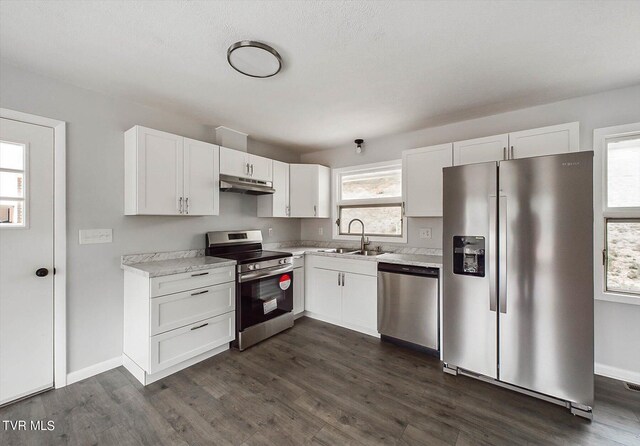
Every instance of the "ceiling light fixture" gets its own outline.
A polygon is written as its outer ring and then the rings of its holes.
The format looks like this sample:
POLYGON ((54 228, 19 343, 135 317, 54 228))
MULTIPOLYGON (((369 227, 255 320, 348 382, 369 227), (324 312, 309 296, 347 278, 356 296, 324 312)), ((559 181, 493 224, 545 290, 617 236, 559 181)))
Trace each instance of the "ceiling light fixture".
POLYGON ((357 139, 353 141, 356 143, 356 148, 355 150, 357 154, 361 154, 362 152, 362 145, 364 142, 364 140, 362 139, 357 139))
POLYGON ((282 59, 278 52, 270 46, 260 42, 248 40, 244 40, 235 43, 230 46, 227 51, 227 61, 235 70, 247 76, 257 78, 267 78, 275 75, 282 69, 282 59))

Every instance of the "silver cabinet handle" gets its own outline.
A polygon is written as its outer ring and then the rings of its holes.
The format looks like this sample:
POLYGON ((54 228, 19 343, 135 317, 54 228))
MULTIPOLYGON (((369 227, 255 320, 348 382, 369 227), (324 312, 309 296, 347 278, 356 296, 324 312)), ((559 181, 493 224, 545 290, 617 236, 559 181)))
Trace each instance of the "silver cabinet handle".
POLYGON ((251 176, 253 176, 254 172, 254 164, 251 164, 251 176))
POLYGON ((498 278, 499 282, 498 286, 499 298, 499 310, 502 314, 507 312, 507 196, 500 196, 498 205, 499 219, 498 224, 499 238, 498 242, 499 246, 499 265, 498 278))
POLYGON ((248 163, 246 163, 246 174, 249 175, 250 175, 250 167, 249 169, 250 164, 248 163))
POLYGON ((191 293, 191 296, 195 296, 205 294, 209 292, 209 290, 202 290, 204 291, 194 292, 196 293, 191 293))
POLYGON ((511 146, 510 149, 510 154, 509 158, 511 159, 515 159, 514 156, 514 146, 511 146))
POLYGON ((489 255, 485 258, 492 259, 491 262, 487 265, 490 279, 489 301, 490 311, 497 312, 497 293, 496 274, 497 262, 493 259, 497 259, 498 238, 496 233, 497 227, 496 221, 497 205, 497 197, 494 195, 489 196, 489 240, 488 251, 489 255))
POLYGON ((405 217, 406 215, 405 206, 405 202, 403 201, 401 205, 401 213, 402 217, 405 217))
POLYGON ((315 205, 313 206, 314 212, 314 217, 317 216, 317 205, 315 205))
POLYGON ((195 277, 207 275, 210 273, 208 272, 202 272, 204 273, 199 273, 191 274, 191 277, 195 277))
POLYGON ((179 204, 178 209, 180 214, 184 213, 183 212, 183 197, 180 197, 179 200, 179 204))
POLYGON ((194 327, 193 327, 189 330, 196 330, 204 327, 208 325, 208 323, 204 323, 204 324, 194 327))
POLYGON ((189 214, 189 198, 188 196, 185 200, 185 210, 186 208, 185 213, 188 214, 189 214))
POLYGON ((341 273, 342 275, 342 285, 344 288, 345 284, 345 273, 341 273))
POLYGON ((507 156, 507 148, 505 147, 503 147, 503 160, 507 160, 508 159, 507 156))
POLYGON ((338 273, 338 286, 341 286, 341 273, 338 273))

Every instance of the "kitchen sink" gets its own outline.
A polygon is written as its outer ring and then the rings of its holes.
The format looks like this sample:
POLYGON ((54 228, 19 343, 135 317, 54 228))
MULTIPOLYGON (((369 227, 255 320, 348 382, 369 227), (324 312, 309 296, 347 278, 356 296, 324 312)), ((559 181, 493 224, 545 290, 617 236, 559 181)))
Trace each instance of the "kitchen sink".
POLYGON ((382 251, 374 250, 366 250, 362 251, 358 250, 351 253, 352 254, 356 255, 371 256, 375 256, 383 254, 383 252, 382 251))
POLYGON ((350 248, 334 248, 330 249, 325 249, 318 251, 321 252, 331 253, 346 254, 353 254, 360 251, 358 251, 350 248))

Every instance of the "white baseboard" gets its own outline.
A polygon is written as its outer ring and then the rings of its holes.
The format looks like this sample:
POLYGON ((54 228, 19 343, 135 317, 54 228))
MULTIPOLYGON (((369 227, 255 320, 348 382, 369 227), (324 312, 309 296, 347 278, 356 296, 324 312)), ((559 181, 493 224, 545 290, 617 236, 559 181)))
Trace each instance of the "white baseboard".
POLYGON ((623 369, 603 364, 595 363, 595 374, 619 380, 629 382, 636 384, 640 384, 640 372, 623 369))
POLYGON ((122 365, 122 356, 118 356, 102 362, 93 365, 71 373, 67 374, 67 385, 69 385, 104 372, 120 366, 122 365))
POLYGON ((372 330, 367 328, 352 324, 343 322, 339 320, 316 313, 305 311, 304 314, 307 317, 318 320, 345 328, 354 331, 374 337, 380 338, 380 334, 376 330, 372 330))

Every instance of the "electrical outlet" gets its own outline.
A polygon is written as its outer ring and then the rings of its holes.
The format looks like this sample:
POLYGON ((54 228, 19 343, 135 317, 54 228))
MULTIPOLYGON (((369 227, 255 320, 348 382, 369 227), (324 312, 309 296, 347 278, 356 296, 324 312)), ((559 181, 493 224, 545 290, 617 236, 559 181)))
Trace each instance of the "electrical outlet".
POLYGON ((323 227, 319 227, 318 230, 318 234, 322 236, 324 232, 323 227))
POLYGON ((421 228, 419 234, 420 238, 423 239, 431 239, 432 237, 432 232, 431 228, 421 228))
POLYGON ((268 228, 268 235, 270 238, 273 234, 273 228, 268 228))
POLYGON ((112 229, 86 229, 84 230, 79 230, 79 244, 91 244, 112 243, 112 229))

